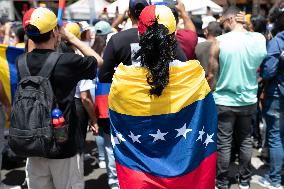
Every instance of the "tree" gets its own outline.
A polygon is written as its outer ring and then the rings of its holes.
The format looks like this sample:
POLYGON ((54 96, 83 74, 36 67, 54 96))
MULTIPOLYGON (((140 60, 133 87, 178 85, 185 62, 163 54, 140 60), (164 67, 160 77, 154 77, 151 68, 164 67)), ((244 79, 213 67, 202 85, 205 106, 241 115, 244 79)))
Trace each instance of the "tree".
POLYGON ((67 0, 66 2, 66 6, 70 5, 79 0, 67 0))

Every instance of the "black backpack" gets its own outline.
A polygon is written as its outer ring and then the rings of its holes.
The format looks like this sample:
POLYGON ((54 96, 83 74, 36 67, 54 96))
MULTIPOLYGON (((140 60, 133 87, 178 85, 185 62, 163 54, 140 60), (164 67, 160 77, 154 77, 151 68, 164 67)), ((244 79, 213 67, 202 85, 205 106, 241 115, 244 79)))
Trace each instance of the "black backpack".
POLYGON ((55 157, 60 153, 59 148, 54 136, 54 129, 52 123, 52 109, 57 106, 56 99, 53 92, 50 80, 49 79, 61 55, 60 53, 52 52, 47 59, 44 65, 37 76, 31 76, 27 64, 27 55, 23 55, 19 57, 18 62, 19 73, 21 77, 21 79, 17 87, 11 117, 11 126, 9 132, 9 137, 8 142, 11 148, 18 156, 29 157, 35 156, 40 157, 55 157))

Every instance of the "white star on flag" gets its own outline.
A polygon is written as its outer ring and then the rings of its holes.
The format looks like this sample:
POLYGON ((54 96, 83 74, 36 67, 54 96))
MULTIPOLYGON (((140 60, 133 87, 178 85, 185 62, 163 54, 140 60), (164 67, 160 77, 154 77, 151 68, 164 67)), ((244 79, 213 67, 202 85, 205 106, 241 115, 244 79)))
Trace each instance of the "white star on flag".
POLYGON ((138 143, 142 143, 138 140, 140 139, 138 138, 142 136, 140 135, 135 136, 130 130, 130 135, 127 135, 132 139, 133 143, 137 142, 138 143))
POLYGON ((204 130, 204 126, 200 132, 199 130, 199 136, 196 141, 200 140, 202 143, 203 135, 205 134, 204 130))
POLYGON ((213 143, 214 141, 212 138, 214 134, 214 132, 212 135, 208 135, 207 133, 207 137, 204 143, 206 146, 207 147, 209 143, 213 143))
POLYGON ((123 137, 121 133, 117 133, 116 135, 118 139, 120 142, 121 144, 121 142, 125 142, 126 141, 123 137))
POLYGON ((111 142, 113 147, 115 147, 115 145, 120 144, 120 143, 117 137, 114 137, 112 134, 111 136, 111 142))
POLYGON ((154 137, 154 141, 153 142, 157 141, 158 140, 164 140, 165 141, 164 135, 165 136, 167 133, 168 135, 168 132, 164 133, 161 133, 161 132, 158 128, 157 133, 158 134, 148 134, 153 137, 154 137))
POLYGON ((178 136, 183 136, 186 140, 186 137, 187 133, 192 131, 192 129, 187 129, 186 126, 186 122, 183 127, 179 129, 175 129, 178 133, 176 137, 174 138, 180 137, 178 136))

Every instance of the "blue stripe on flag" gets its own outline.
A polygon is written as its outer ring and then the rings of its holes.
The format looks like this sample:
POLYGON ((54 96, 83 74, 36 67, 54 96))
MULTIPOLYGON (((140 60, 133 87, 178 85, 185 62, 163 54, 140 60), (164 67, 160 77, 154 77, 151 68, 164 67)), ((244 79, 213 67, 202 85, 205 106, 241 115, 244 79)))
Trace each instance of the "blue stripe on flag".
POLYGON ((100 83, 97 79, 97 85, 95 95, 96 93, 96 96, 108 95, 110 91, 111 84, 109 83, 100 83))
POLYGON ((122 165, 134 170, 149 173, 154 176, 170 178, 184 175, 196 169, 203 160, 216 152, 216 144, 217 120, 216 107, 211 93, 209 93, 205 99, 196 102, 186 107, 177 113, 157 116, 131 116, 120 114, 109 109, 109 114, 111 119, 113 143, 116 143, 114 149, 117 161, 122 165), (158 128, 163 133, 167 133, 164 137, 165 140, 158 140, 154 142, 154 137, 150 135, 158 133, 158 128), (178 136, 178 131, 175 129, 180 129, 185 125, 187 129, 193 129, 189 132, 184 136, 178 136), (134 136, 142 135, 138 138, 139 142, 133 142, 130 136, 132 131, 134 136), (210 143, 206 146, 205 140, 213 134, 212 139, 214 142, 210 143), (198 140, 199 134, 202 130, 205 132, 201 140, 198 140))
POLYGON ((14 47, 7 47, 6 52, 6 56, 9 67, 10 77, 11 93, 12 101, 13 103, 13 98, 15 94, 17 86, 18 78, 17 73, 16 62, 16 58, 20 55, 24 53, 24 49, 22 49, 14 47))

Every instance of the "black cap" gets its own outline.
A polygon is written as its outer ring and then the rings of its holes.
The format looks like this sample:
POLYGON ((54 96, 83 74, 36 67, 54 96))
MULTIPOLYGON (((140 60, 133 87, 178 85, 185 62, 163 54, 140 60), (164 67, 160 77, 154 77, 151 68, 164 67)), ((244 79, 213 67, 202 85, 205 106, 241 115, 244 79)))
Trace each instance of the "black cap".
POLYGON ((140 14, 145 7, 149 5, 148 1, 146 0, 130 0, 129 3, 129 10, 131 15, 134 19, 139 20, 139 18, 140 14))

